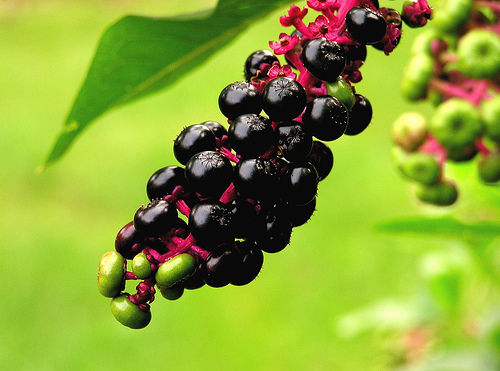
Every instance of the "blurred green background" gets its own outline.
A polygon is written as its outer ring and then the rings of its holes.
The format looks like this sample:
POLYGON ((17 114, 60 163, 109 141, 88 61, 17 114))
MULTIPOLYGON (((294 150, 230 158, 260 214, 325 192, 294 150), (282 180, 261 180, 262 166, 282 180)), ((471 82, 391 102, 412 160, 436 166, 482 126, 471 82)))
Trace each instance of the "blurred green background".
POLYGON ((281 32, 278 20, 285 8, 256 23, 228 47, 166 91, 107 114, 85 132, 63 160, 39 176, 33 172, 46 156, 80 85, 103 29, 123 15, 133 13, 164 15, 188 12, 214 5, 216 1, 189 1, 3 0, 0 5, 0 151, 2 158, 0 192, 4 212, 0 225, 0 268, 3 278, 3 298, 0 310, 0 370, 50 369, 295 370, 389 370, 390 358, 381 350, 380 337, 367 335, 350 340, 339 335, 335 328, 339 316, 384 297, 410 297, 421 288, 417 262, 422 253, 452 247, 461 241, 382 234, 372 228, 377 222, 405 215, 453 213, 469 220, 498 220, 500 210, 489 202, 497 190, 477 186, 473 168, 453 170, 463 175, 461 204, 445 211, 422 207, 410 196, 409 187, 394 170, 390 156, 390 125, 398 115, 408 109, 431 113, 430 105, 409 105, 399 95, 399 83, 415 31, 405 28, 402 43, 391 57, 370 49, 358 91, 370 98, 375 111, 371 126, 361 136, 344 138, 330 144, 336 158, 332 175, 321 183, 316 214, 310 222, 294 231, 291 245, 280 254, 266 255, 263 270, 256 281, 245 287, 208 288, 187 292, 179 302, 167 302, 159 297, 152 307, 153 321, 145 330, 134 331, 117 324, 109 310, 109 300, 97 294, 96 271, 100 256, 112 248, 118 228, 130 221, 137 207, 147 201, 145 185, 150 175, 160 167, 176 163, 172 151, 172 141, 183 126, 208 120, 224 121, 217 108, 217 97, 224 85, 242 78, 242 63, 251 52, 264 47, 281 32))

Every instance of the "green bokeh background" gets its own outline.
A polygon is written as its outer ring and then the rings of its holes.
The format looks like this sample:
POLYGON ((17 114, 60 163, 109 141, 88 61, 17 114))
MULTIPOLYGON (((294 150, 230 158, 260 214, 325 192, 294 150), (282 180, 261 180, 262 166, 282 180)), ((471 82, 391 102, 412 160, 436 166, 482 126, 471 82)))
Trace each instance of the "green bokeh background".
MULTIPOLYGON (((3 279, 3 296, 0 308, 0 370, 86 369, 257 370, 386 370, 385 358, 380 358, 375 340, 368 335, 353 341, 339 338, 333 328, 339 315, 382 297, 411 295, 418 287, 417 257, 424 251, 440 248, 447 241, 395 236, 377 233, 373 227, 377 222, 402 215, 447 213, 421 207, 411 196, 407 185, 394 170, 390 157, 390 125, 404 110, 415 109, 431 112, 430 106, 405 104, 399 94, 399 83, 416 31, 405 29, 402 44, 390 58, 371 48, 358 91, 370 98, 375 111, 372 124, 362 136, 343 138, 330 144, 336 158, 333 173, 320 186, 317 211, 310 223, 293 231, 292 244, 280 254, 266 255, 263 270, 256 281, 245 287, 208 288, 186 292, 181 301, 168 302, 159 297, 152 307, 153 321, 145 330, 134 331, 117 324, 109 310, 109 300, 97 294, 96 273, 99 257, 112 248, 117 230, 129 221, 140 204, 146 202, 145 185, 150 175, 160 167, 176 163, 172 151, 172 141, 183 126, 207 120, 223 120, 216 103, 219 92, 228 83, 241 79, 243 59, 253 51, 264 47, 281 32, 278 20, 284 8, 254 25, 228 47, 166 91, 107 114, 87 130, 64 159, 38 177, 34 172, 49 150, 82 81, 100 35, 108 24, 129 12, 160 15, 191 11, 213 5, 214 1, 163 1, 4 0, 0 5, 0 153, 2 157, 0 191, 3 213, 0 225, 0 269, 3 279)), ((459 210, 474 210, 466 215, 483 218, 499 217, 495 209, 473 207, 476 194, 474 181, 468 181, 459 210)))

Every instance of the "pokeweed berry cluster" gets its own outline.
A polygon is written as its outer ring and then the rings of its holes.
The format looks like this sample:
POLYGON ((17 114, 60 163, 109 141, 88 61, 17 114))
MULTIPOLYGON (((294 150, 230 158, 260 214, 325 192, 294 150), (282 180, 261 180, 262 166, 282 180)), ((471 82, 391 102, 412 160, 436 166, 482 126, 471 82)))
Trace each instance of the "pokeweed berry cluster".
MULTIPOLYGON (((147 182, 147 194, 151 203, 138 209, 132 221, 119 230, 115 243, 115 251, 106 253, 101 259, 98 272, 98 287, 102 295, 111 298, 111 311, 119 323, 132 328, 144 328, 151 320, 150 305, 158 288, 163 297, 170 300, 178 299, 186 289, 191 290, 205 286, 246 285, 256 278, 263 264, 263 252, 274 253, 281 251, 289 244, 292 228, 305 224, 315 211, 318 183, 330 173, 334 160, 331 150, 321 141, 332 141, 344 135, 358 135, 370 124, 373 110, 368 98, 356 93, 352 84, 361 80, 360 68, 366 59, 366 45, 371 45, 389 54, 398 43, 401 33, 401 17, 395 10, 379 8, 377 1, 361 0, 310 0, 307 6, 322 13, 307 26, 303 21, 308 9, 294 6, 280 20, 282 25, 296 27, 291 34, 281 33, 278 42, 270 41, 274 53, 260 49, 246 59, 244 66, 245 81, 231 83, 222 90, 218 100, 220 111, 228 118, 229 128, 211 120, 184 128, 174 142, 174 155, 182 166, 169 166, 156 171, 147 182), (123 293, 126 280, 141 280, 134 294, 123 293), (276 55, 284 55, 289 64, 281 65, 276 55), (127 272, 127 260, 131 260, 131 270, 127 272)), ((428 19, 420 7, 426 1, 419 1, 408 13, 428 19)))
POLYGON ((403 96, 412 101, 427 99, 437 107, 428 123, 419 113, 406 113, 397 119, 393 127, 393 138, 397 146, 393 151, 395 161, 402 174, 410 180, 416 182, 415 192, 418 199, 427 203, 444 206, 451 205, 458 199, 457 183, 444 177, 444 165, 448 162, 461 162, 470 161, 478 157, 478 174, 481 180, 487 183, 500 182, 500 3, 493 1, 458 0, 454 1, 440 1, 435 6, 432 27, 420 34, 412 48, 413 56, 404 75, 402 86, 403 96))

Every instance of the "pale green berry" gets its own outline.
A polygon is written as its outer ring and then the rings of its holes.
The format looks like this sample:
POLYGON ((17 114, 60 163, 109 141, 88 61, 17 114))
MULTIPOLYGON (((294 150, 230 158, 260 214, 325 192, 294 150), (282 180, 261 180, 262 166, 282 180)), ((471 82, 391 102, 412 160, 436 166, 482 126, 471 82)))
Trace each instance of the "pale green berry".
POLYGON ((147 326, 151 320, 151 313, 149 309, 145 311, 140 309, 137 305, 133 304, 128 298, 128 294, 122 294, 122 295, 112 299, 110 305, 111 311, 115 318, 123 325, 130 328, 135 329, 139 329, 143 328, 147 326))
POLYGON ((196 266, 196 261, 191 255, 184 253, 185 254, 180 254, 169 260, 163 263, 158 269, 155 277, 158 285, 168 288, 173 286, 185 280, 194 273, 196 266))
POLYGON ((104 254, 101 259, 99 265, 97 277, 98 290, 104 297, 114 297, 120 294, 121 289, 122 289, 125 272, 125 260, 122 255, 115 251, 111 251, 104 254))
POLYGON ((401 114, 394 123, 392 129, 392 137, 394 142, 401 147, 408 151, 414 151, 425 142, 428 132, 428 127, 425 118, 418 113, 411 112, 401 114))
POLYGON ((454 204, 458 197, 458 192, 456 187, 453 183, 446 181, 434 185, 428 186, 422 184, 418 184, 415 189, 415 193, 418 199, 424 202, 432 204, 439 206, 448 206, 454 204))

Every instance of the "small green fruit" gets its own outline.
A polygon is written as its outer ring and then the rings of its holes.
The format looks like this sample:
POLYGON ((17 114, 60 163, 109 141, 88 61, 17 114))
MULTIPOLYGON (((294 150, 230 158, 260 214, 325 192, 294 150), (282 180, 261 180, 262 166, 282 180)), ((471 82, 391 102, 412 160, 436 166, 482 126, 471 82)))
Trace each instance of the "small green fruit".
POLYGON ((417 113, 409 112, 401 115, 395 122, 392 129, 392 133, 393 141, 398 145, 408 151, 414 151, 425 142, 428 132, 428 127, 425 118, 417 113))
POLYGON ((458 64, 458 69, 465 75, 473 78, 482 79, 494 79, 498 77, 500 73, 500 37, 493 32, 479 29, 470 31, 463 37, 459 41, 457 50, 458 64))
POLYGON ((151 264, 144 253, 141 252, 134 257, 132 261, 132 270, 135 275, 139 278, 142 279, 146 279, 152 276, 154 274, 153 273, 151 269, 151 264))
POLYGON ((419 32, 419 33, 412 45, 412 47, 410 52, 412 56, 418 55, 422 54, 432 56, 431 42, 440 38, 437 32, 431 29, 427 29, 419 32))
POLYGON ((495 154, 491 154, 483 158, 479 161, 478 168, 480 178, 485 182, 493 183, 500 181, 500 152, 495 154))
POLYGON ((355 103, 355 96, 350 87, 344 79, 340 76, 338 77, 336 82, 327 85, 328 90, 328 94, 337 98, 342 103, 346 106, 348 110, 351 110, 355 103))
POLYGON ((432 186, 428 186, 420 184, 416 186, 415 193, 418 199, 424 202, 432 204, 439 206, 448 206, 453 204, 457 200, 458 196, 458 192, 456 187, 452 182, 445 181, 432 186))
POLYGON ((426 97, 428 84, 433 74, 434 68, 434 61, 431 56, 424 54, 419 54, 411 58, 409 64, 404 72, 401 84, 401 90, 404 97, 412 102, 426 97))
POLYGON ((495 142, 500 143, 500 95, 498 95, 493 98, 482 103, 481 110, 481 115, 485 128, 485 133, 488 138, 495 142))
POLYGON ((139 329, 143 328, 147 326, 151 320, 151 314, 150 310, 144 311, 142 310, 136 305, 131 302, 126 294, 122 294, 122 295, 112 299, 110 305, 111 311, 115 318, 122 324, 127 327, 134 329, 139 329))
POLYGON ((191 255, 187 254, 180 254, 165 262, 159 267, 155 277, 158 285, 168 288, 173 286, 178 283, 182 282, 195 272, 196 265, 196 261, 191 255))
POLYGON ((172 300, 176 300, 180 298, 183 294, 185 288, 181 285, 176 285, 168 288, 161 286, 157 286, 159 289, 161 294, 165 299, 172 300))
POLYGON ((433 12, 432 25, 440 31, 446 33, 450 33, 459 29, 469 18, 473 4, 473 0, 437 0, 432 8, 434 8, 433 12))
POLYGON ((125 261, 122 255, 115 251, 111 251, 104 254, 100 260, 97 277, 98 289, 101 294, 106 297, 114 297, 120 294, 123 285, 123 281, 125 273, 125 261))
POLYGON ((473 146, 463 147, 451 148, 447 150, 447 159, 454 162, 464 162, 468 161, 472 159, 476 156, 477 152, 476 146, 472 145, 473 146))
POLYGON ((432 185, 439 182, 441 175, 441 168, 437 160, 431 155, 419 152, 408 154, 405 159, 401 162, 399 167, 403 175, 410 179, 425 185, 432 185))

